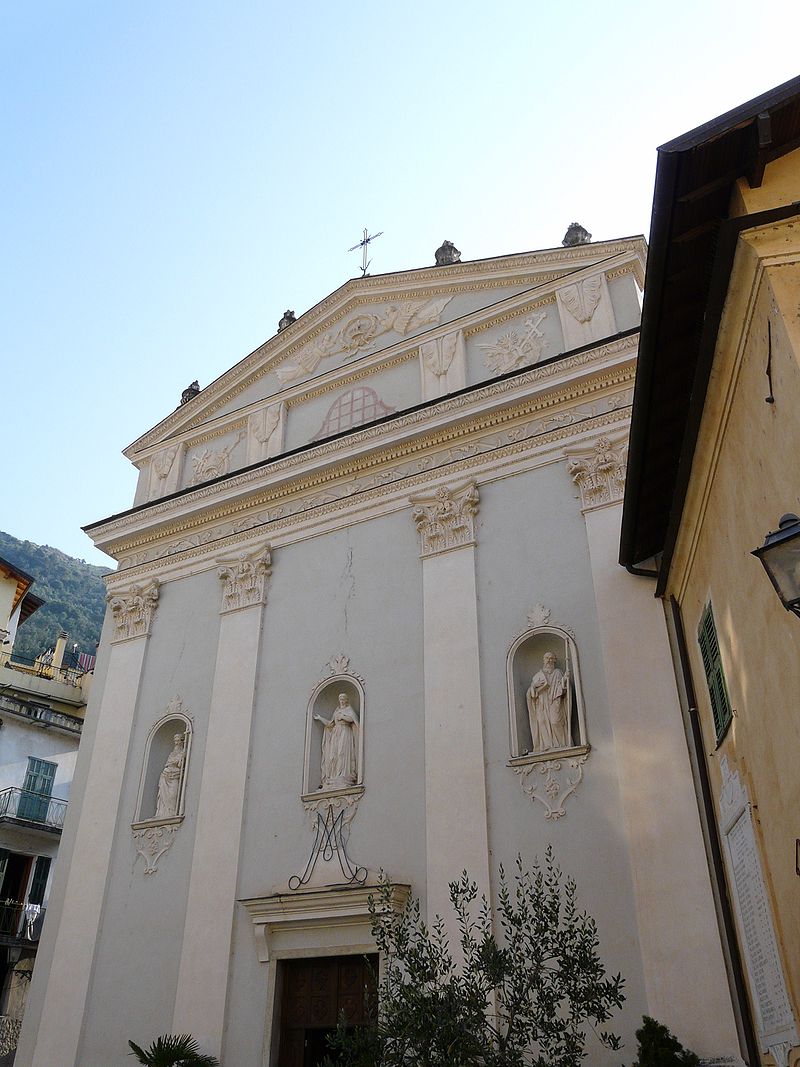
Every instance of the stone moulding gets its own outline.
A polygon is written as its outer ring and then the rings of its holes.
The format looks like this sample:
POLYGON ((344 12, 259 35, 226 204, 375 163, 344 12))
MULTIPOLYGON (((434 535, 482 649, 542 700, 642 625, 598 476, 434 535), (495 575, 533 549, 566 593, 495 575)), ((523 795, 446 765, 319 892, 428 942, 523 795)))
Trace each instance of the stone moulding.
MULTIPOLYGON (((248 912, 253 925, 259 962, 266 963, 286 953, 296 954, 296 948, 306 940, 309 933, 339 929, 341 944, 351 950, 374 951, 369 910, 369 899, 376 891, 377 883, 319 889, 302 889, 292 893, 281 892, 262 897, 244 899, 239 902, 248 912)), ((393 883, 391 908, 397 913, 402 911, 410 897, 411 887, 407 884, 393 883)))
POLYGON ((111 613, 114 629, 110 641, 115 642, 149 636, 152 619, 156 609, 159 597, 159 582, 154 579, 146 584, 140 585, 133 585, 124 591, 120 590, 109 591, 106 598, 111 613))
POLYGON ((468 482, 462 485, 451 487, 445 485, 437 487, 432 494, 412 496, 409 501, 416 506, 412 512, 412 518, 420 536, 420 555, 421 559, 466 546, 475 544, 475 525, 474 520, 479 508, 479 492, 475 482, 468 482))

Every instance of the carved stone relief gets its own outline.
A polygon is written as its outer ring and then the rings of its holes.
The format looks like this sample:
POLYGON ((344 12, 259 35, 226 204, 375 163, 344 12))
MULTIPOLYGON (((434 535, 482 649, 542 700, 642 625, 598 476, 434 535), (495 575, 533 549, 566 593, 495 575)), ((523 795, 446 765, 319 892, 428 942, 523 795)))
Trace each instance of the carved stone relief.
POLYGON ((456 487, 440 486, 430 495, 412 496, 409 501, 416 506, 412 512, 412 518, 420 536, 420 557, 424 558, 475 543, 475 519, 479 505, 479 494, 477 486, 473 481, 456 487))
POLYGON ((464 388, 466 384, 465 344, 462 331, 424 342, 420 345, 420 355, 423 399, 429 399, 464 388))
POLYGON ((240 430, 233 441, 219 449, 206 448, 197 454, 192 456, 192 476, 188 484, 194 486, 229 473, 232 453, 239 443, 245 436, 245 430, 240 430))
POLYGON ((271 458, 280 453, 283 446, 286 404, 282 402, 258 410, 250 415, 248 421, 248 463, 253 463, 271 458))
POLYGON ((485 351, 484 361, 487 368, 494 374, 502 374, 526 365, 533 364, 539 361, 547 345, 544 334, 539 327, 547 316, 546 310, 534 314, 524 321, 522 333, 513 329, 505 333, 490 344, 484 344, 477 346, 485 351))
POLYGON ((150 468, 150 479, 148 499, 152 499, 165 496, 177 490, 179 484, 181 463, 178 455, 183 453, 183 445, 174 445, 157 452, 152 458, 150 468))
POLYGON ((587 446, 566 449, 568 473, 580 491, 583 511, 623 500, 627 459, 627 445, 624 438, 615 442, 610 436, 604 436, 587 446))
POLYGON ((178 827, 175 821, 171 820, 162 824, 150 823, 145 827, 141 827, 133 830, 133 838, 138 856, 142 856, 144 860, 144 875, 151 875, 156 873, 159 860, 171 847, 178 827))
POLYGON ((555 291, 566 351, 616 333, 616 322, 604 274, 598 274, 564 286, 555 291))
POLYGON ((565 814, 564 803, 582 781, 584 763, 589 750, 586 734, 583 699, 575 638, 571 629, 551 623, 551 610, 541 603, 528 614, 528 626, 515 639, 507 654, 507 670, 511 756, 509 764, 520 777, 524 794, 546 807, 546 818, 560 818, 565 814))
POLYGON ((265 603, 267 580, 271 572, 271 548, 267 545, 250 552, 243 552, 220 562, 217 573, 223 584, 220 610, 221 614, 265 603))
POLYGON ((159 584, 156 579, 145 585, 134 585, 124 592, 109 592, 106 598, 110 609, 114 628, 111 640, 115 642, 149 635, 152 620, 159 598, 159 584))
POLYGON ((283 384, 292 383, 315 371, 323 359, 342 354, 349 358, 366 353, 383 334, 393 332, 402 337, 429 323, 438 323, 444 308, 452 297, 446 296, 424 301, 407 301, 401 304, 392 304, 377 313, 362 312, 349 318, 342 327, 310 342, 292 362, 286 362, 276 368, 276 374, 283 384))

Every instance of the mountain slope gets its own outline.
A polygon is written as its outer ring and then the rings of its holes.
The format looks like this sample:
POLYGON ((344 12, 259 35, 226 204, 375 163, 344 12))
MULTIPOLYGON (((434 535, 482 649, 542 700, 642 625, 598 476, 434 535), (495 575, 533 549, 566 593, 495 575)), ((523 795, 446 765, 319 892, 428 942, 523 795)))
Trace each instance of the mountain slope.
POLYGON ((76 643, 80 652, 94 653, 100 634, 105 608, 105 586, 101 577, 112 569, 85 563, 54 548, 20 540, 0 530, 0 555, 37 579, 31 591, 44 600, 45 604, 20 626, 14 646, 15 656, 32 658, 54 645, 60 629, 69 633, 69 647, 76 643))

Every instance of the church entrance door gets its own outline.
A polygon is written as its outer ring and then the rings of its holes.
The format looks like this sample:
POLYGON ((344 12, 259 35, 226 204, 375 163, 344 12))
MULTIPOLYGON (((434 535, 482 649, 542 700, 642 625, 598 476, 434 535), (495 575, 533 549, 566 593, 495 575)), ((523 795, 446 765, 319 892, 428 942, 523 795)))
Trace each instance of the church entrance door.
POLYGON ((319 1067, 327 1053, 327 1036, 334 1032, 341 1014, 350 1026, 362 1025, 367 1020, 370 992, 373 988, 378 966, 378 957, 347 956, 281 961, 283 986, 278 1067, 319 1067))

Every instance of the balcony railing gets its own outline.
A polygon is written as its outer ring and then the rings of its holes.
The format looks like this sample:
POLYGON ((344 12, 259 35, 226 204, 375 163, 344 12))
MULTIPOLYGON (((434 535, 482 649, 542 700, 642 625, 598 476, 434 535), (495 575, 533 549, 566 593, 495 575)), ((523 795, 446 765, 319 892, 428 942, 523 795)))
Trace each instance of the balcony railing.
POLYGON ((33 908, 17 902, 7 902, 0 904, 0 943, 12 941, 38 941, 45 909, 41 908, 33 908))
POLYGON ((34 659, 7 652, 0 652, 0 668, 4 667, 31 675, 50 679, 74 686, 79 686, 81 678, 85 672, 77 667, 57 667, 50 663, 46 662, 46 656, 41 656, 34 659))
POLYGON ((62 830, 68 801, 14 787, 0 790, 0 820, 12 820, 60 834, 62 830))
POLYGON ((18 715, 44 727, 53 726, 80 735, 84 721, 76 716, 53 709, 49 706, 7 695, 0 692, 0 710, 13 715, 18 715))

